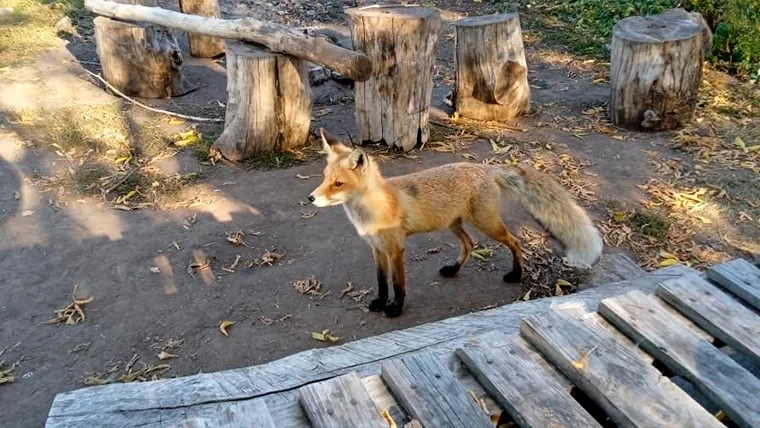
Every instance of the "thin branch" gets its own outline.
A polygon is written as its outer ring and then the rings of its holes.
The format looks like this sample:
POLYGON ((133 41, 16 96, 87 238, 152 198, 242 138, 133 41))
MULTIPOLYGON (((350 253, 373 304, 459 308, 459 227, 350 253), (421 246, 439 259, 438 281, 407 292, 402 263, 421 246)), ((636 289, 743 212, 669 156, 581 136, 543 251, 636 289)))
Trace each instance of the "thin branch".
POLYGON ((85 72, 96 78, 104 84, 115 93, 129 102, 148 110, 158 113, 181 118, 183 119, 201 122, 205 122, 224 123, 225 119, 213 118, 207 118, 187 115, 154 108, 144 104, 124 94, 106 81, 103 77, 88 70, 84 69, 85 72))

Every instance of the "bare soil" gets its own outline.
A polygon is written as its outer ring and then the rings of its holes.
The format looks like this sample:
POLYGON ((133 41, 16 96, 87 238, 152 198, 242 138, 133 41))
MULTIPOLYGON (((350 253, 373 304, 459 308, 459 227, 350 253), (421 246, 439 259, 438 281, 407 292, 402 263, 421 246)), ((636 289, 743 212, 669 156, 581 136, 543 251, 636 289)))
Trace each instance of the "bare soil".
MULTIPOLYGON (((306 160, 288 168, 252 169, 246 165, 210 164, 191 149, 175 150, 154 165, 162 175, 200 174, 153 205, 114 207, 120 189, 104 198, 68 182, 48 180, 79 168, 88 155, 52 147, 19 121, 18 110, 56 111, 74 106, 85 112, 116 102, 130 128, 168 136, 187 130, 191 123, 172 124, 167 117, 138 109, 104 92, 82 70, 99 71, 92 38, 84 37, 42 54, 35 64, 4 71, 0 78, 0 359, 14 366, 15 382, 0 385, 0 427, 42 427, 55 394, 95 383, 126 380, 118 377, 149 365, 170 364, 135 380, 196 374, 260 364, 313 347, 333 346, 313 340, 310 333, 329 329, 342 343, 515 301, 533 287, 552 288, 563 271, 556 270, 553 277, 539 275, 556 267, 538 262, 557 253, 558 245, 550 239, 540 246, 542 229, 515 206, 504 206, 507 225, 528 243, 530 273, 522 286, 504 284, 500 277, 511 268, 509 251, 476 233, 479 243, 495 250, 485 261, 472 260, 454 280, 441 278, 437 269, 458 255, 457 240, 446 231, 409 238, 407 249, 408 298, 403 316, 392 320, 366 311, 363 299, 374 294, 375 277, 370 248, 357 236, 340 207, 317 210, 305 203, 307 195, 318 185, 323 165, 316 142, 302 154, 306 160), (45 324, 70 303, 76 285, 76 299, 94 298, 82 307, 87 319, 75 325, 45 324), (314 277, 322 288, 314 295, 297 293, 294 282, 314 277), (226 336, 219 331, 222 321, 234 321, 226 336), (159 360, 162 350, 178 357, 159 360)), ((758 208, 757 173, 712 163, 723 183, 694 166, 702 164, 699 150, 673 149, 672 134, 638 134, 612 128, 603 118, 609 89, 603 65, 574 57, 555 46, 543 45, 527 30, 526 37, 534 113, 504 126, 446 121, 452 111, 443 101, 453 85, 453 20, 463 16, 492 13, 494 4, 443 0, 432 2, 444 12, 433 98, 435 120, 447 126, 433 126, 433 141, 425 148, 404 155, 370 147, 386 176, 408 173, 452 161, 525 162, 551 172, 574 192, 604 228, 609 252, 631 251, 648 270, 669 259, 663 250, 699 267, 757 250, 758 208), (711 214, 688 205, 685 211, 662 200, 645 185, 653 178, 671 184, 677 196, 699 186, 728 190, 704 203, 717 210, 711 214), (660 239, 643 233, 635 212, 666 219, 660 239), (689 226, 688 241, 676 239, 689 226), (690 222, 693 212, 705 221, 690 222)), ((349 1, 221 2, 224 16, 252 16, 298 26, 327 26, 348 36, 341 10, 349 1)), ((188 78, 203 85, 197 91, 174 100, 148 101, 152 106, 199 115, 222 117, 226 98, 224 64, 187 57, 188 78)), ((332 80, 315 88, 314 130, 324 127, 337 134, 355 133, 351 87, 332 80)), ((196 129, 203 134, 219 133, 219 126, 201 124, 196 129)), ((576 287, 584 278, 569 278, 576 287)))

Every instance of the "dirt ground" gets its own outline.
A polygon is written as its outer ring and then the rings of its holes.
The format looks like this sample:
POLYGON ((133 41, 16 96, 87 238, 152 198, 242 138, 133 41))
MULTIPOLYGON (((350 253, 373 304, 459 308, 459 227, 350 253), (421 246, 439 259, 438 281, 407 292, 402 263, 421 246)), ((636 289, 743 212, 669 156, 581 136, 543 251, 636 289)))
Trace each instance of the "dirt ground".
MULTIPOLYGON (((304 201, 318 184, 323 166, 316 144, 295 155, 255 160, 247 165, 213 164, 202 155, 220 126, 179 121, 135 107, 104 92, 82 69, 100 72, 92 38, 84 34, 40 55, 34 63, 0 70, 0 358, 15 380, 0 386, 0 427, 42 427, 55 394, 93 384, 195 374, 259 364, 314 347, 331 345, 313 340, 310 333, 330 329, 341 343, 557 291, 560 278, 577 287, 584 278, 556 266, 558 245, 521 211, 507 206, 506 222, 525 244, 529 271, 523 285, 505 285, 500 278, 510 267, 510 251, 476 233, 480 245, 494 250, 481 261, 473 259, 456 279, 442 279, 437 269, 457 255, 456 239, 446 232, 411 237, 407 247, 408 295, 404 315, 393 320, 364 310, 364 299, 374 294, 375 278, 370 249, 355 233, 340 207, 316 210, 304 201), (45 323, 72 302, 73 292, 82 303, 86 319, 75 325, 45 323), (136 156, 118 166, 101 164, 121 154, 99 150, 123 139, 136 156), (178 133, 201 133, 201 141, 190 148, 177 147, 178 133), (312 279, 319 282, 319 290, 302 296, 293 282, 312 279), (116 115, 119 125, 112 132, 99 125, 100 115, 116 115), (91 149, 65 144, 92 139, 91 149), (219 331, 222 321, 234 322, 226 336, 219 331), (129 181, 130 164, 142 179, 129 181), (161 361, 161 352, 177 356, 161 361), (108 171, 88 180, 93 171, 108 171)), ((443 101, 453 85, 453 19, 496 11, 495 4, 442 0, 433 2, 444 13, 433 97, 434 111, 431 143, 406 155, 371 146, 385 175, 405 174, 448 162, 529 163, 552 174, 578 196, 605 233, 606 253, 625 251, 634 255, 646 270, 680 261, 702 268, 730 257, 749 257, 757 250, 760 200, 757 153, 735 145, 740 134, 747 148, 759 143, 751 130, 758 112, 729 114, 730 130, 713 111, 717 104, 742 105, 718 93, 719 83, 712 83, 700 108, 700 122, 680 133, 639 134, 613 128, 605 119, 609 88, 604 64, 574 56, 559 47, 543 43, 524 17, 525 36, 534 112, 507 125, 480 124, 448 118, 452 111, 443 101)), ((221 2, 224 16, 252 16, 298 26, 327 26, 348 36, 341 10, 349 1, 221 2)), ((159 108, 209 117, 223 117, 227 89, 223 62, 188 58, 186 72, 201 88, 178 99, 148 102, 159 108)), ((329 81, 313 88, 315 99, 313 130, 324 127, 339 135, 354 131, 352 93, 349 85, 329 81)), ((711 71, 711 81, 736 86, 732 78, 711 71)))

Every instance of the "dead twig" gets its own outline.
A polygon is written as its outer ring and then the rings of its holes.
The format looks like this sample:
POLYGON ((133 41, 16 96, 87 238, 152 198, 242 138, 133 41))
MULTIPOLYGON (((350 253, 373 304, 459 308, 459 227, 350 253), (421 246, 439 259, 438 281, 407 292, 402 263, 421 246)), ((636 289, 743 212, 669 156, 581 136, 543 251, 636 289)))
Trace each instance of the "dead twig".
POLYGON ((206 122, 223 123, 225 119, 221 118, 206 118, 181 114, 155 108, 151 107, 136 100, 124 94, 106 81, 103 77, 88 70, 84 69, 85 72, 97 79, 119 96, 131 103, 148 110, 158 113, 193 121, 202 122, 206 122))

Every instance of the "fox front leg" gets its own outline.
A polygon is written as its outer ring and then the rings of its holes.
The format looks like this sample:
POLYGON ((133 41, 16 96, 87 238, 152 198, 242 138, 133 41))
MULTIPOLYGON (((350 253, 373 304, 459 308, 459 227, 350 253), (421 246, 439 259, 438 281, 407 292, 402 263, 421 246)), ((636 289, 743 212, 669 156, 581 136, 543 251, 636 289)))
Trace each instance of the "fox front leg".
POLYGON ((394 318, 400 316, 403 310, 406 293, 405 268, 404 265, 404 248, 402 247, 392 253, 389 261, 392 267, 393 277, 394 300, 385 308, 385 315, 389 318, 394 318))
POLYGON ((386 309, 386 306, 388 298, 388 284, 389 264, 387 255, 381 251, 373 247, 373 256, 375 261, 376 267, 378 287, 378 294, 376 298, 370 302, 368 309, 372 312, 380 312, 386 309))

